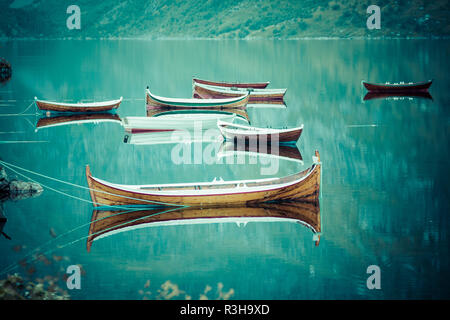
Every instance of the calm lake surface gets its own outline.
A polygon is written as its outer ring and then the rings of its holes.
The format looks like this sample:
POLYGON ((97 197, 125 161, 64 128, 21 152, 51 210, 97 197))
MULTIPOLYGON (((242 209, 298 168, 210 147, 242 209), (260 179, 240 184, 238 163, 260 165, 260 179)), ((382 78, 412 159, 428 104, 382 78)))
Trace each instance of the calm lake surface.
MULTIPOLYGON (((221 177, 226 180, 265 178, 288 175, 311 166, 314 150, 319 150, 323 165, 320 207, 321 233, 319 246, 315 245, 313 232, 303 225, 289 222, 208 223, 156 226, 120 232, 94 241, 89 253, 86 244, 93 209, 89 191, 19 170, 43 185, 44 191, 39 197, 2 203, 7 221, 3 231, 13 239, 0 238, 0 277, 16 272, 32 280, 63 274, 69 265, 82 265, 81 290, 69 290, 72 299, 154 299, 168 297, 197 299, 204 293, 210 300, 228 296, 232 299, 375 299, 450 298, 449 137, 450 130, 449 41, 430 40, 220 41, 124 41, 21 41, 0 43, 0 55, 12 63, 13 73, 11 80, 0 87, 0 113, 5 114, 21 113, 32 103, 35 96, 48 100, 65 101, 125 99, 116 113, 120 116, 145 116, 145 88, 148 84, 155 94, 170 97, 191 97, 193 76, 218 80, 271 81, 270 88, 287 88, 285 108, 247 108, 252 125, 279 127, 304 124, 304 130, 297 144, 304 164, 281 159, 275 173, 260 175, 264 162, 237 164, 174 164, 171 155, 174 145, 137 145, 124 142, 124 129, 119 122, 101 122, 36 129, 37 118, 33 107, 20 116, 0 116, 0 160, 44 175, 86 187, 85 165, 89 164, 94 176, 116 183, 137 184, 208 181, 221 177), (434 78, 430 91, 433 99, 416 98, 362 100, 366 92, 361 85, 361 79, 375 82, 422 81, 434 78), (381 271, 381 290, 369 290, 366 285, 369 265, 378 265, 381 271)), ((25 178, 7 169, 9 177, 25 178)), ((207 143, 197 145, 201 153, 207 143)))

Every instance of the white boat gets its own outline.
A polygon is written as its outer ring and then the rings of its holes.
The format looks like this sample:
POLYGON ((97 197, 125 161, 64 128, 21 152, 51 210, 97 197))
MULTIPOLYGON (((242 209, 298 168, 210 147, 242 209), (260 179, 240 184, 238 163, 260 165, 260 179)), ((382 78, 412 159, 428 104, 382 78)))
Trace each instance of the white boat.
POLYGON ((248 140, 257 139, 263 139, 268 142, 277 141, 280 143, 291 143, 296 142, 299 138, 303 130, 303 125, 297 127, 285 129, 261 128, 253 127, 245 125, 241 125, 219 120, 217 124, 221 132, 225 139, 230 141, 242 139, 243 141, 248 140))
MULTIPOLYGON (((152 117, 125 117, 122 121, 123 126, 127 132, 134 133, 165 132, 170 132, 178 130, 193 130, 197 128, 201 130, 205 130, 213 128, 217 128, 217 121, 220 120, 232 122, 237 116, 236 114, 227 112, 215 111, 203 111, 188 110, 184 111, 175 111, 160 113, 152 117)), ((239 119, 246 121, 243 117, 239 119)))

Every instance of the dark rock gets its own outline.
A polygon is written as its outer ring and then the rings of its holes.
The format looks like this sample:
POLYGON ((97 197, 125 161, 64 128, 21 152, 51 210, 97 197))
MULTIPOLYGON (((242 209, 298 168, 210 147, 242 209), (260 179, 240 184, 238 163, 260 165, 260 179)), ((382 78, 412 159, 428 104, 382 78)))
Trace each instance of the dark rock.
POLYGON ((41 185, 37 183, 33 182, 28 182, 16 180, 10 180, 7 175, 7 174, 2 166, 0 169, 0 201, 11 200, 20 200, 40 195, 42 193, 43 189, 41 185))
POLYGON ((40 184, 33 182, 15 181, 11 181, 9 185, 9 195, 10 199, 15 200, 19 200, 32 197, 39 195, 42 193, 43 189, 40 184))

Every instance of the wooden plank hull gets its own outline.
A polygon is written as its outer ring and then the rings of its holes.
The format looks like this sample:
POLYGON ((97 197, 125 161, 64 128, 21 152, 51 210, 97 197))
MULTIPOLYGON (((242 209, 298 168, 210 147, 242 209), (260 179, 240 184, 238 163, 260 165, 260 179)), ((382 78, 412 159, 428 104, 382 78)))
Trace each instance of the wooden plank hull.
POLYGON ((152 94, 147 88, 146 93, 146 98, 147 110, 155 108, 159 109, 161 108, 184 109, 234 109, 245 108, 247 104, 249 99, 249 95, 242 96, 234 98, 220 99, 197 99, 193 98, 187 99, 176 99, 161 97, 152 94))
POLYGON ((383 84, 362 82, 366 89, 372 92, 385 92, 396 93, 419 92, 423 92, 428 90, 432 83, 432 80, 429 81, 416 83, 400 84, 383 84))
MULTIPOLYGON (((93 177, 88 166, 86 166, 86 176, 94 206, 115 206, 138 205, 142 206, 161 205, 196 206, 217 206, 256 203, 272 201, 287 201, 291 200, 316 201, 319 195, 320 186, 321 162, 316 162, 308 169, 286 177, 281 178, 265 179, 246 181, 221 182, 141 186, 129 186, 110 183, 93 177)), ((318 151, 316 154, 319 160, 318 151)))
POLYGON ((35 99, 36 104, 39 109, 45 111, 75 113, 103 112, 111 111, 112 110, 117 109, 120 105, 122 98, 119 99, 105 102, 95 103, 64 103, 54 102, 39 100, 35 99))
POLYGON ((246 83, 228 82, 220 82, 216 81, 204 80, 196 78, 194 78, 192 83, 198 83, 215 86, 225 87, 229 88, 233 87, 240 88, 249 88, 262 89, 266 88, 269 84, 269 82, 246 83))
POLYGON ((259 128, 249 127, 249 130, 241 129, 237 128, 237 130, 225 123, 218 122, 218 126, 222 134, 226 140, 233 141, 244 141, 248 142, 252 140, 259 141, 265 141, 268 143, 276 142, 281 143, 291 143, 295 142, 299 139, 301 134, 303 130, 303 127, 294 128, 290 129, 279 129, 281 130, 270 129, 270 133, 265 133, 267 129, 259 128))
POLYGON ((273 101, 274 102, 278 101, 283 102, 286 89, 280 89, 279 90, 273 89, 247 89, 237 88, 233 89, 202 85, 196 85, 196 83, 193 87, 193 97, 203 99, 216 99, 237 97, 241 96, 247 92, 246 90, 250 90, 249 103, 261 103, 273 101))
POLYGON ((308 228, 315 234, 321 233, 320 206, 318 201, 316 202, 295 202, 271 203, 242 206, 233 206, 213 208, 203 208, 195 207, 171 209, 173 208, 161 208, 142 210, 126 211, 110 210, 93 210, 87 242, 87 250, 90 251, 92 245, 95 240, 100 237, 104 237, 119 232, 123 232, 137 228, 148 227, 160 225, 181 224, 210 223, 241 222, 258 221, 279 222, 283 221, 290 222, 298 222, 308 228))

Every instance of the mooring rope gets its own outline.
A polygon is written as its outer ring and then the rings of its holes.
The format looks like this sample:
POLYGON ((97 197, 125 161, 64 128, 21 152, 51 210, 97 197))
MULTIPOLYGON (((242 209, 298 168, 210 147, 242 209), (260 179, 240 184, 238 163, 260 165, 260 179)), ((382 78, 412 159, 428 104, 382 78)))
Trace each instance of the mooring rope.
MULTIPOLYGON (((17 174, 18 174, 36 183, 42 184, 42 185, 51 190, 64 195, 86 202, 88 202, 97 205, 102 205, 103 204, 81 198, 77 197, 71 195, 53 188, 47 186, 11 168, 12 167, 44 178, 75 187, 104 194, 116 196, 132 200, 136 200, 142 202, 164 206, 169 206, 186 207, 188 206, 176 204, 136 198, 122 195, 108 192, 107 191, 99 190, 94 189, 76 184, 66 181, 55 178, 32 171, 9 163, 2 160, 0 160, 0 163, 17 174)), ((124 206, 118 206, 104 205, 105 207, 120 208, 124 208, 124 206)))
POLYGON ((36 115, 36 111, 34 114, 25 114, 25 112, 29 110, 29 108, 35 104, 34 100, 26 109, 19 113, 13 114, 0 114, 0 116, 18 116, 22 115, 26 116, 31 115, 36 115))
MULTIPOLYGON (((181 208, 167 208, 166 210, 135 219, 127 221, 121 224, 113 226, 86 236, 81 237, 52 249, 40 253, 42 255, 48 255, 59 249, 62 249, 75 243, 96 235, 102 233, 110 231, 108 230, 116 229, 121 226, 139 221, 139 220, 159 215, 173 211, 183 209, 181 208)), ((42 248, 71 233, 77 230, 92 224, 93 223, 116 216, 140 210, 134 210, 130 210, 106 217, 101 218, 81 225, 72 229, 67 232, 56 237, 37 247, 23 257, 21 260, 29 263, 36 261, 39 257, 39 255, 32 259, 27 261, 27 258, 35 254, 39 253, 38 251, 42 248)), ((8 266, 0 271, 0 275, 5 274, 17 268, 20 263, 15 263, 8 266)))

